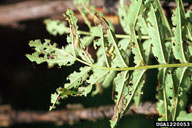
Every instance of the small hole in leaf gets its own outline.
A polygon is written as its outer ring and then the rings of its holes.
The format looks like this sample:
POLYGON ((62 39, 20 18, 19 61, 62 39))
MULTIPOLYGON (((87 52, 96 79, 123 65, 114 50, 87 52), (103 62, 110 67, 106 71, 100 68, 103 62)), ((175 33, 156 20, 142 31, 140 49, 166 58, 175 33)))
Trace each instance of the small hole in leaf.
POLYGON ((175 17, 176 15, 174 12, 173 16, 175 17))
POLYGON ((172 97, 171 96, 168 97, 171 101, 172 97))
POLYGON ((169 88, 172 90, 174 88, 169 88))
POLYGON ((54 51, 51 51, 51 54, 54 54, 55 53, 55 49, 54 51))
POLYGON ((52 55, 48 56, 48 59, 54 59, 54 57, 55 56, 52 55))
POLYGON ((158 57, 155 57, 156 60, 158 60, 158 57))
POLYGON ((161 115, 159 115, 159 118, 164 117, 161 115))
POLYGON ((124 16, 120 17, 123 19, 124 19, 124 16))
POLYGON ((135 45, 133 44, 130 46, 133 48, 135 48, 135 45))
POLYGON ((174 46, 177 44, 173 43, 173 47, 174 46))
POLYGON ((115 90, 114 95, 118 95, 118 92, 116 91, 115 90))
POLYGON ((39 57, 44 57, 44 54, 39 54, 39 57))
POLYGON ((169 74, 171 74, 170 70, 168 73, 169 74))

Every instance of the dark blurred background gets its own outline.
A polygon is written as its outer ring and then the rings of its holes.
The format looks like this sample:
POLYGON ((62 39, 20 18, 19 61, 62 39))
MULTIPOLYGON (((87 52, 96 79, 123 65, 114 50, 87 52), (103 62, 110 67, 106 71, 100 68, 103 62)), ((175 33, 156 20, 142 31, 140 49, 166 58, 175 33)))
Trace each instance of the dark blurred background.
MULTIPOLYGON (((54 92, 57 87, 65 85, 64 84, 67 76, 72 72, 78 69, 81 64, 77 63, 73 66, 69 67, 65 67, 59 68, 56 66, 52 68, 48 68, 46 63, 38 65, 29 61, 24 55, 33 51, 28 45, 28 41, 36 39, 50 39, 54 42, 56 42, 60 45, 66 45, 66 36, 53 36, 48 33, 44 27, 43 20, 48 17, 30 20, 22 21, 16 24, 8 25, 0 25, 0 40, 1 48, 0 53, 1 57, 0 68, 0 105, 8 104, 15 110, 47 111, 48 111, 50 104, 50 95, 54 92)), ((86 97, 79 97, 73 98, 71 97, 63 101, 56 109, 61 109, 65 108, 66 104, 76 104, 80 103, 86 108, 91 107, 95 107, 103 105, 113 104, 111 97, 111 88, 104 90, 103 95, 97 95, 93 97, 90 96, 86 97)), ((70 128, 80 128, 78 127, 87 128, 109 128, 109 123, 108 118, 104 120, 90 121, 81 121, 73 125, 66 124, 61 126, 58 126, 52 123, 44 123, 22 124, 16 124, 9 127, 12 128, 54 128, 52 127, 59 128, 63 127, 70 128)), ((138 128, 148 127, 149 128, 153 128, 153 122, 158 118, 156 117, 150 118, 146 115, 136 115, 130 116, 123 117, 118 126, 120 128, 125 128, 129 127, 138 128)), ((155 91, 157 84, 156 73, 158 71, 154 70, 147 71, 151 79, 147 79, 146 85, 148 86, 144 86, 145 93, 143 97, 144 101, 150 101, 155 102, 155 91)), ((0 6, 11 4, 23 1, 21 0, 0 0, 0 6)), ((82 29, 86 29, 84 25, 80 24, 82 29)), ((109 0, 110 2, 113 0, 109 0)))

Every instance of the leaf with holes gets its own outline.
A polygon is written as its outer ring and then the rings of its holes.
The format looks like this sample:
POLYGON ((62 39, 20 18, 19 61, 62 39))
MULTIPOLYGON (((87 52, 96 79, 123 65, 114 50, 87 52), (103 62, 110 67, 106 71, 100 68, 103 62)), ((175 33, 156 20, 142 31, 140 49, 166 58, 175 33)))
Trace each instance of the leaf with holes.
POLYGON ((73 88, 77 88, 79 85, 83 84, 83 82, 87 79, 89 75, 88 74, 90 70, 91 72, 92 67, 90 67, 84 66, 86 67, 81 67, 80 70, 80 72, 76 72, 76 71, 71 74, 67 77, 67 80, 71 81, 69 82, 71 83, 66 83, 64 86, 64 88, 69 89, 73 88))
POLYGON ((60 66, 68 66, 73 65, 76 59, 71 55, 71 51, 72 47, 69 45, 68 45, 64 48, 60 49, 56 47, 56 44, 51 44, 51 41, 49 40, 45 40, 44 44, 43 42, 42 44, 40 40, 36 40, 34 41, 30 41, 29 45, 31 46, 29 47, 33 47, 35 48, 35 52, 32 55, 28 54, 26 55, 29 60, 38 64, 45 62, 47 62, 49 66, 54 66, 52 65, 58 64, 60 66))
POLYGON ((59 34, 60 35, 62 35, 68 33, 69 29, 66 25, 68 24, 64 21, 56 20, 47 19, 45 20, 44 21, 44 22, 46 26, 46 30, 51 34, 55 36, 59 34))

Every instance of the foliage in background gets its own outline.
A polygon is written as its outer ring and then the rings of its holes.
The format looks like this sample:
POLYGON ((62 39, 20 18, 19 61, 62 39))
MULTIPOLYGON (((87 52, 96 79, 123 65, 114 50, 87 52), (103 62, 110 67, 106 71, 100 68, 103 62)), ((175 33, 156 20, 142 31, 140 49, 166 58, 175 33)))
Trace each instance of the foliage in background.
POLYGON ((29 45, 35 49, 34 53, 26 55, 30 61, 35 62, 38 64, 45 62, 47 62, 49 66, 57 65, 62 66, 72 66, 76 60, 82 63, 86 66, 80 67, 79 71, 75 71, 67 77, 68 83, 65 83, 63 87, 58 88, 55 93, 51 95, 51 103, 50 110, 54 109, 56 104, 59 104, 61 99, 67 98, 69 96, 87 96, 90 92, 92 96, 98 94, 104 88, 111 86, 113 86, 112 95, 115 103, 114 114, 110 122, 111 127, 115 127, 118 121, 129 107, 130 103, 133 101, 138 106, 142 97, 142 88, 145 83, 146 77, 150 77, 145 74, 147 70, 154 68, 158 68, 158 84, 156 97, 158 100, 157 107, 160 116, 159 121, 192 120, 192 115, 184 112, 187 101, 187 94, 192 84, 192 17, 191 19, 192 12, 188 11, 185 13, 182 0, 176 0, 177 7, 174 11, 171 19, 172 23, 169 23, 168 20, 164 14, 159 0, 131 0, 131 5, 125 5, 123 0, 120 0, 120 7, 118 10, 120 22, 125 34, 126 35, 115 34, 113 26, 102 17, 102 14, 96 12, 94 7, 90 5, 90 0, 76 0, 74 2, 82 17, 89 28, 88 32, 82 31, 78 29, 77 20, 72 10, 67 10, 64 16, 69 25, 69 28, 66 22, 57 20, 45 20, 47 31, 54 35, 68 34, 67 39, 68 44, 64 47, 58 48, 55 43, 51 43, 51 41, 46 39, 42 44, 40 40, 30 41, 29 45), (89 52, 89 45, 93 45, 96 50, 96 60, 89 52), (151 61, 151 57, 155 57, 159 65, 153 65, 151 61), (92 25, 87 16, 94 18, 96 25, 92 25), (134 60, 131 62, 132 55, 134 60))

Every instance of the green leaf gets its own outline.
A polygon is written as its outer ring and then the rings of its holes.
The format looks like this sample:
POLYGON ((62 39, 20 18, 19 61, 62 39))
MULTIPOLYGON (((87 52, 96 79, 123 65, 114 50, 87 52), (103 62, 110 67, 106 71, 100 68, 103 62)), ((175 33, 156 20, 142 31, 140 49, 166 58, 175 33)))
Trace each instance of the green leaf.
POLYGON ((63 15, 68 22, 75 27, 73 28, 77 30, 78 29, 77 22, 77 18, 74 16, 74 12, 72 10, 68 9, 64 15, 63 13, 63 15))
POLYGON ((100 36, 101 35, 101 31, 100 28, 102 27, 98 26, 94 26, 93 28, 92 26, 91 33, 93 36, 100 36))
POLYGON ((55 106, 56 104, 60 104, 59 100, 60 92, 58 95, 55 91, 55 93, 51 94, 51 100, 52 106, 50 106, 49 111, 52 111, 50 110, 57 108, 55 106))
POLYGON ((114 100, 118 105, 120 101, 120 99, 123 93, 123 89, 125 86, 125 84, 128 79, 128 71, 124 71, 122 72, 117 74, 117 76, 114 80, 114 94, 115 94, 114 98, 115 96, 114 100))
MULTIPOLYGON (((146 20, 142 14, 139 14, 138 18, 137 21, 138 19, 136 26, 137 24, 140 28, 140 30, 143 35, 147 35, 148 33, 148 29, 146 20)), ((143 11, 145 10, 140 10, 143 11)))
POLYGON ((80 35, 78 33, 77 19, 74 15, 74 12, 72 10, 68 9, 63 15, 65 18, 69 23, 70 27, 69 26, 70 30, 70 36, 67 36, 67 42, 70 44, 72 44, 72 50, 73 56, 78 56, 80 49, 81 48, 82 48, 81 44, 80 43, 80 35))
POLYGON ((131 51, 130 44, 131 46, 130 39, 122 39, 118 42, 118 46, 121 51, 123 49, 129 56, 131 53, 131 51))
POLYGON ((93 41, 93 45, 94 49, 98 49, 97 48, 99 49, 97 50, 98 52, 100 48, 101 50, 100 49, 101 53, 99 55, 104 52, 102 52, 103 50, 103 48, 102 47, 98 47, 102 45, 102 41, 100 37, 99 39, 97 39, 93 41))
POLYGON ((120 7, 118 9, 118 14, 120 21, 120 23, 125 33, 127 34, 131 33, 129 31, 128 20, 129 22, 128 11, 128 6, 124 6, 124 3, 122 3, 120 7))
POLYGON ((175 106, 174 110, 173 117, 175 120, 176 118, 177 117, 179 112, 183 110, 186 106, 187 100, 187 94, 191 86, 191 81, 189 75, 190 77, 190 71, 186 68, 188 67, 184 67, 182 68, 177 68, 175 71, 174 78, 173 76, 176 89, 176 95, 175 106))
POLYGON ((106 75, 110 72, 107 70, 97 69, 93 69, 93 73, 87 81, 86 82, 90 85, 87 85, 93 87, 94 84, 96 87, 96 91, 93 92, 92 95, 96 95, 99 91, 99 87, 100 89, 103 82, 106 78, 105 79, 106 75))
POLYGON ((146 65, 147 64, 151 63, 150 62, 150 59, 152 51, 152 49, 151 51, 152 47, 151 40, 147 40, 143 42, 142 45, 142 46, 144 50, 143 50, 145 58, 146 65))
POLYGON ((71 55, 71 49, 72 49, 70 45, 68 45, 64 48, 61 49, 57 48, 56 49, 56 44, 51 44, 51 41, 49 40, 44 40, 46 41, 42 44, 40 40, 36 40, 34 41, 30 41, 30 44, 29 42, 30 47, 34 47, 35 48, 35 52, 32 55, 28 54, 26 56, 30 61, 35 62, 38 64, 45 62, 47 62, 49 66, 54 66, 52 65, 58 64, 60 66, 68 66, 73 65, 76 59, 71 55))
POLYGON ((110 67, 108 57, 107 59, 106 48, 106 44, 107 42, 105 38, 104 39, 104 34, 101 26, 100 29, 100 36, 101 46, 103 50, 103 54, 105 61, 106 66, 109 67, 110 67))
POLYGON ((83 84, 83 82, 87 79, 89 75, 88 76, 89 71, 93 68, 91 67, 90 67, 84 66, 86 67, 81 67, 80 70, 80 72, 74 72, 67 77, 67 80, 71 81, 69 82, 71 83, 66 83, 64 86, 64 88, 69 89, 73 88, 77 88, 78 86, 83 84))
POLYGON ((97 69, 93 69, 93 73, 87 81, 87 83, 91 84, 92 85, 96 84, 96 82, 101 83, 105 80, 105 76, 110 72, 107 70, 97 69))
MULTIPOLYGON (((191 41, 192 41, 192 28, 191 21, 191 17, 187 17, 187 13, 185 13, 184 5, 183 4, 182 0, 179 0, 179 2, 181 6, 181 10, 185 25, 184 29, 186 29, 184 31, 186 32, 183 32, 183 36, 184 36, 191 41)), ((186 10, 190 13, 191 13, 191 10, 186 10)))
POLYGON ((147 20, 148 22, 148 29, 149 35, 151 39, 152 47, 152 51, 154 55, 158 61, 158 62, 162 64, 163 63, 167 63, 167 54, 165 50, 165 34, 163 28, 164 28, 161 23, 162 23, 160 18, 159 15, 160 15, 157 9, 156 11, 151 3, 150 8, 150 10, 149 11, 147 20))
POLYGON ((174 35, 173 40, 173 53, 176 59, 178 59, 180 62, 185 63, 187 62, 185 53, 184 44, 183 37, 182 33, 184 28, 184 12, 182 12, 181 6, 182 6, 180 2, 178 1, 180 0, 176 0, 177 4, 177 8, 176 9, 173 13, 172 19, 173 23, 173 25, 176 27, 173 27, 173 31, 174 35))
POLYGON ((134 62, 136 65, 140 63, 141 61, 144 65, 145 61, 144 56, 143 54, 143 52, 144 54, 143 49, 140 41, 140 44, 137 40, 135 32, 135 29, 133 28, 134 26, 131 27, 130 25, 131 31, 130 29, 131 33, 131 37, 133 42, 132 51, 134 55, 134 62))
POLYGON ((105 88, 109 87, 112 83, 112 82, 116 76, 116 72, 115 71, 111 71, 106 75, 105 79, 102 84, 104 88, 105 88))
POLYGON ((118 46, 116 37, 113 31, 109 29, 108 30, 107 32, 108 38, 109 45, 110 44, 114 46, 114 50, 115 56, 114 61, 113 61, 116 66, 119 67, 127 67, 128 62, 128 58, 126 59, 124 58, 126 55, 125 51, 124 53, 122 53, 119 49, 119 47, 118 46), (123 54, 125 55, 123 58, 123 54))
POLYGON ((133 13, 131 13, 129 14, 129 18, 130 18, 128 23, 130 24, 128 24, 129 26, 131 39, 133 43, 132 50, 132 51, 134 55, 134 62, 135 64, 139 64, 142 60, 142 63, 146 63, 143 61, 145 61, 142 53, 143 53, 142 49, 142 45, 139 44, 141 43, 138 43, 135 31, 135 27, 136 21, 138 17, 142 4, 142 0, 134 1, 136 0, 132 1, 129 11, 133 13))
POLYGON ((140 99, 140 95, 143 93, 141 91, 139 92, 136 90, 140 89, 140 91, 145 81, 144 78, 144 74, 146 70, 135 70, 132 74, 129 81, 129 85, 128 88, 125 89, 125 92, 127 92, 127 95, 125 97, 127 101, 126 106, 126 108, 129 106, 134 96, 135 98, 135 96, 139 99, 136 99, 137 106, 138 104, 140 99), (136 96, 137 94, 138 96, 138 97, 136 96))
POLYGON ((177 121, 192 121, 192 113, 187 114, 185 111, 180 111, 178 117, 177 116, 177 121))
POLYGON ((124 71, 118 74, 116 78, 114 80, 115 88, 114 92, 116 105, 115 104, 114 110, 114 114, 111 121, 111 127, 115 127, 115 126, 117 122, 121 117, 130 104, 135 94, 138 87, 142 81, 145 70, 135 70, 132 74, 128 80, 128 71, 124 71))
MULTIPOLYGON (((145 79, 147 79, 143 77, 142 79, 141 77, 141 79, 136 92, 135 91, 134 102, 137 108, 139 106, 142 96, 143 92, 142 91, 143 85, 144 87, 145 79)), ((148 65, 149 63, 149 59, 151 55, 151 41, 149 40, 147 40, 143 43, 142 44, 144 51, 145 61, 148 65)), ((138 76, 134 76, 132 77, 137 77, 138 76)), ((136 79, 138 78, 134 78, 136 79)))
POLYGON ((157 87, 158 94, 156 96, 157 100, 158 98, 157 109, 159 113, 160 117, 159 119, 158 117, 158 121, 168 121, 168 107, 166 91, 166 85, 165 85, 167 70, 166 68, 162 69, 163 68, 159 69, 158 76, 158 89, 157 87))
POLYGON ((97 51, 96 53, 97 57, 97 63, 96 61, 95 65, 100 66, 104 66, 105 64, 105 58, 103 52, 103 48, 101 46, 97 51))
POLYGON ((175 120, 172 118, 173 112, 175 105, 175 98, 176 100, 175 92, 175 88, 172 75, 172 71, 171 69, 167 69, 166 73, 165 84, 165 88, 166 98, 168 99, 166 99, 168 107, 167 110, 168 108, 168 120, 173 121, 175 120))
POLYGON ((80 42, 83 48, 87 47, 88 46, 93 42, 94 38, 94 36, 90 35, 92 36, 87 36, 80 38, 80 42))
POLYGON ((46 23, 46 30, 51 34, 55 36, 58 34, 61 35, 68 33, 69 29, 66 25, 66 22, 64 21, 56 20, 46 19, 47 20, 44 20, 45 25, 46 23))
POLYGON ((114 80, 114 100, 116 104, 115 104, 113 117, 112 118, 111 126, 112 128, 115 127, 116 124, 119 119, 119 117, 120 119, 122 115, 122 111, 123 113, 125 109, 124 104, 125 104, 124 101, 125 94, 124 93, 124 89, 127 83, 126 83, 128 79, 128 71, 125 71, 118 73, 116 78, 114 80), (115 123, 112 123, 113 122, 115 123))
POLYGON ((160 0, 155 0, 153 3, 153 4, 157 9, 162 20, 162 24, 164 28, 165 31, 164 31, 167 35, 169 37, 173 35, 171 31, 171 28, 167 19, 164 12, 160 2, 160 0))
POLYGON ((185 17, 190 21, 188 22, 192 22, 192 11, 191 10, 187 10, 186 15, 185 13, 185 17))
POLYGON ((80 49, 78 52, 78 54, 81 58, 83 60, 86 62, 87 62, 91 64, 94 62, 94 61, 91 56, 91 54, 87 51, 89 50, 80 49))
POLYGON ((85 96, 85 97, 92 91, 92 87, 94 87, 89 85, 87 86, 80 86, 78 89, 78 94, 81 96, 85 96))
POLYGON ((77 94, 77 92, 63 88, 59 87, 60 88, 57 88, 55 93, 51 94, 51 102, 52 106, 51 104, 49 111, 52 111, 50 110, 55 109, 55 105, 59 105, 60 104, 59 100, 61 99, 68 98, 69 94, 71 96, 73 96, 77 94))
POLYGON ((189 46, 188 47, 190 53, 191 59, 192 57, 192 44, 189 46))
POLYGON ((129 8, 129 12, 128 16, 129 18, 128 22, 129 24, 129 28, 132 24, 133 26, 131 27, 134 27, 139 15, 140 10, 142 5, 142 0, 131 0, 131 6, 129 8))
MULTIPOLYGON (((134 102, 136 107, 138 107, 141 101, 141 100, 143 93, 142 89, 144 85, 145 81, 144 77, 140 80, 140 84, 139 82, 138 87, 135 93, 134 98, 134 102)), ((133 75, 133 77, 134 77, 134 76, 133 75)))
POLYGON ((166 42, 165 47, 166 47, 167 57, 167 62, 169 63, 173 61, 174 57, 172 51, 172 42, 166 42))

